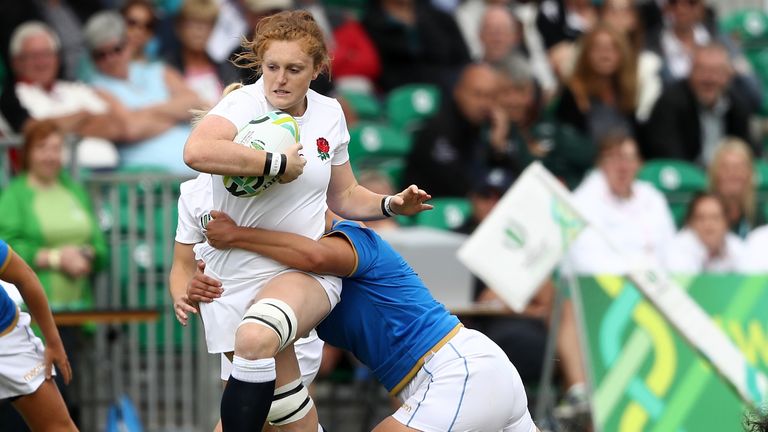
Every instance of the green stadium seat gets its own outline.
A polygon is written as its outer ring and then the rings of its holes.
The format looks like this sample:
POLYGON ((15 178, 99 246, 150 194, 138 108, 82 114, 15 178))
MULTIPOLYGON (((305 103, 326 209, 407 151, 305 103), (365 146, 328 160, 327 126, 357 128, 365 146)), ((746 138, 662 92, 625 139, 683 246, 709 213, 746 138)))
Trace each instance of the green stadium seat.
POLYGON ((441 97, 440 92, 437 86, 425 84, 413 84, 399 87, 390 91, 386 100, 386 109, 388 118, 391 125, 395 128, 401 130, 413 130, 423 120, 434 115, 439 110, 441 97))
POLYGON ((721 31, 740 41, 744 47, 766 42, 768 41, 768 14, 758 9, 744 9, 735 11, 727 15, 721 20, 720 25, 721 31))
POLYGON ((429 202, 434 206, 433 210, 422 212, 416 215, 414 219, 416 225, 430 227, 445 230, 453 230, 460 227, 471 217, 472 209, 470 201, 465 198, 455 197, 445 197, 441 198, 434 198, 429 202))
POLYGON ((354 163, 359 163, 367 159, 374 159, 397 158, 403 157, 409 153, 411 146, 411 142, 410 137, 389 126, 375 123, 366 123, 362 122, 354 126, 350 131, 350 137, 349 150, 350 160, 354 163))
POLYGON ((638 175, 638 179, 650 182, 660 191, 664 193, 678 228, 682 225, 688 203, 695 193, 707 189, 707 178, 705 172, 696 165, 683 160, 661 159, 646 161, 638 175))
POLYGON ((375 95, 359 92, 346 91, 341 93, 342 98, 348 102, 359 118, 361 120, 379 120, 382 115, 382 107, 380 102, 375 95))
POLYGON ((402 184, 402 177, 405 166, 404 158, 393 158, 391 159, 385 160, 378 164, 377 169, 388 177, 392 186, 396 189, 402 184))
POLYGON ((761 160, 756 160, 754 163, 754 182, 756 189, 760 192, 768 192, 768 162, 761 160))

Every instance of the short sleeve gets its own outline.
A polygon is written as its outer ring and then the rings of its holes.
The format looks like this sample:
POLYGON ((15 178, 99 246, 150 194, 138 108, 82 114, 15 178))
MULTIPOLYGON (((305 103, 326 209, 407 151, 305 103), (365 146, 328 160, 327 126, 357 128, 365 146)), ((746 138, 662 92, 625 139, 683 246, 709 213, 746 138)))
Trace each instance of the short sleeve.
POLYGON ((378 250, 376 242, 365 229, 353 222, 341 222, 335 226, 329 234, 339 233, 347 237, 354 249, 357 257, 357 264, 355 270, 350 276, 353 277, 367 274, 377 262, 378 250))
POLYGON ((340 119, 338 125, 339 125, 338 136, 339 140, 337 146, 335 147, 332 159, 332 165, 341 165, 345 163, 349 160, 348 147, 350 139, 350 135, 347 126, 344 114, 339 106, 340 112, 339 117, 340 119))
MULTIPOLYGON (((205 116, 216 115, 225 118, 235 125, 236 129, 239 131, 250 121, 266 112, 266 105, 263 101, 259 101, 258 98, 244 87, 228 94, 215 105, 205 116)), ((262 85, 260 81, 253 85, 262 85)))
POLYGON ((0 239, 0 275, 3 273, 10 262, 12 256, 10 247, 5 241, 0 239))
POLYGON ((179 198, 178 203, 178 220, 175 239, 176 242, 184 244, 196 244, 205 240, 201 225, 198 222, 198 217, 194 214, 193 207, 189 201, 194 195, 190 193, 185 193, 182 188, 182 193, 179 198))

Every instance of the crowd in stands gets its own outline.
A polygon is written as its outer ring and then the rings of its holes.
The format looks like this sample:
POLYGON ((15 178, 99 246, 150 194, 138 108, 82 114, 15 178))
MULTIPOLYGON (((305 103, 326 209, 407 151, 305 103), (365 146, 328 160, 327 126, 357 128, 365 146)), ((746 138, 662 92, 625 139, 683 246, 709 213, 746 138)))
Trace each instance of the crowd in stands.
MULTIPOLYGON (((284 9, 306 8, 323 28, 332 56, 332 70, 312 83, 312 89, 340 99, 351 130, 364 125, 390 125, 406 137, 406 149, 395 156, 351 160, 355 170, 372 170, 358 177, 372 190, 384 193, 415 182, 435 198, 454 198, 468 203, 466 218, 452 228, 468 234, 483 220, 509 185, 531 163, 538 160, 572 191, 577 206, 596 228, 585 231, 563 261, 561 271, 574 274, 625 273, 639 262, 654 262, 674 273, 768 272, 767 188, 762 190, 757 168, 763 161, 763 136, 756 132, 766 94, 738 40, 720 29, 716 9, 700 0, 544 0, 518 3, 510 0, 369 0, 363 3, 339 0, 37 0, 10 2, 0 16, 0 133, 25 136, 24 151, 10 154, 19 175, 0 192, 0 235, 40 273, 52 303, 83 300, 89 275, 102 266, 106 247, 85 192, 61 170, 72 157, 80 168, 105 171, 152 167, 187 177, 195 173, 184 164, 181 151, 190 130, 191 110, 205 110, 215 104, 227 83, 254 83, 254 71, 242 67, 240 37, 251 33, 260 18, 284 9), (382 113, 392 94, 413 87, 429 93, 407 92, 414 113, 404 128, 382 113), (697 172, 706 179, 684 195, 677 214, 663 182, 685 174, 678 167, 697 172), (662 166, 662 179, 643 178, 643 164, 662 166), (72 135, 78 141, 70 153, 61 142, 72 135), (51 220, 46 214, 66 215, 51 220)), ((477 323, 505 349, 526 379, 539 377, 554 287, 547 281, 525 314, 477 323)), ((558 349, 566 388, 584 383, 570 305, 565 306, 558 349)), ((492 291, 478 282, 477 301, 498 302, 492 291)), ((394 218, 374 228, 398 229, 394 218)))

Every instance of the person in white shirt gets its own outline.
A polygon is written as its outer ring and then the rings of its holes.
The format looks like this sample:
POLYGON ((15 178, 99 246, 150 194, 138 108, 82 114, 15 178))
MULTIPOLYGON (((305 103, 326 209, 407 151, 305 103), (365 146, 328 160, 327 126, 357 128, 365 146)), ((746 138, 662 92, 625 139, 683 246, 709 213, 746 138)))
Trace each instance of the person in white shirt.
POLYGON ((729 232, 723 203, 716 195, 709 193, 702 193, 693 198, 689 205, 685 221, 685 226, 665 248, 663 256, 663 266, 670 272, 690 275, 705 272, 722 273, 739 271, 744 255, 744 245, 739 237, 729 232))
POLYGON ((745 246, 745 250, 741 266, 741 271, 747 273, 768 273, 768 225, 763 225, 753 230, 746 239, 745 246))
MULTIPOLYGON (((185 145, 184 160, 192 169, 212 174, 213 207, 227 214, 239 225, 291 232, 318 240, 324 230, 327 207, 343 217, 358 220, 376 219, 398 214, 411 215, 432 207, 424 202, 431 197, 414 185, 396 195, 386 196, 373 193, 357 184, 350 166, 347 146, 350 137, 339 102, 309 90, 309 85, 330 62, 321 29, 307 11, 286 11, 262 19, 258 24, 253 41, 245 43, 246 53, 239 63, 255 69, 263 75, 255 84, 245 86, 227 95, 195 127, 185 145), (238 130, 257 117, 276 109, 293 115, 299 125, 301 141, 282 154, 251 149, 233 142, 238 130), (262 176, 278 174, 281 181, 256 197, 236 198, 225 189, 222 176, 262 176)), ((285 394, 284 409, 271 412, 269 419, 274 425, 296 422, 312 430, 317 429, 317 414, 306 391, 298 379, 298 369, 291 344, 297 336, 305 335, 339 302, 341 279, 292 270, 268 258, 239 249, 218 250, 206 245, 194 249, 206 264, 206 274, 222 281, 223 294, 215 302, 200 305, 209 353, 234 352, 232 372, 222 399, 221 414, 224 431, 249 431, 260 428, 267 418, 274 393, 285 394)))
POLYGON ((664 196, 649 183, 635 179, 641 165, 636 142, 624 132, 609 132, 598 145, 597 169, 587 176, 574 193, 574 201, 590 225, 572 245, 563 264, 563 270, 585 275, 602 274, 625 274, 640 262, 654 261, 660 263, 662 248, 674 235, 675 229, 673 219, 664 196), (612 246, 606 241, 606 237, 610 239, 612 246))

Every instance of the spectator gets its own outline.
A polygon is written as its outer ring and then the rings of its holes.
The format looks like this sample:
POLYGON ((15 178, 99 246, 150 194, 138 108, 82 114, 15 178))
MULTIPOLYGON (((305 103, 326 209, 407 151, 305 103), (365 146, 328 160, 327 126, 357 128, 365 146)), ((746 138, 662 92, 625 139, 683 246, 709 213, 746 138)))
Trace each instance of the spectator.
MULTIPOLYGON (((62 168, 63 135, 53 121, 39 121, 31 124, 24 133, 23 162, 24 172, 12 180, 0 196, 0 206, 3 210, 3 216, 0 220, 0 237, 12 244, 17 254, 30 264, 38 275, 53 309, 85 309, 92 307, 91 276, 106 264, 107 248, 104 236, 98 224, 86 191, 66 175, 62 168)), ((65 327, 60 330, 65 349, 69 354, 75 378, 84 376, 78 370, 79 362, 77 356, 82 339, 82 335, 77 327, 65 327)), ((65 387, 60 386, 74 421, 78 421, 77 407, 73 405, 73 392, 79 387, 75 385, 65 387)))
POLYGON ((601 25, 585 35, 581 43, 581 50, 576 60, 574 70, 562 94, 556 110, 557 120, 574 127, 596 142, 600 141, 602 132, 621 128, 633 134, 635 127, 634 115, 637 97, 637 73, 635 60, 624 37, 609 27, 601 25))
POLYGON ((548 103, 555 94, 558 86, 557 78, 551 64, 543 38, 539 31, 536 23, 538 12, 538 2, 516 2, 512 8, 516 18, 520 26, 520 36, 523 42, 527 58, 538 82, 542 89, 545 102, 548 103))
POLYGON ((486 64, 473 64, 465 68, 450 97, 445 99, 439 113, 428 121, 423 128, 415 134, 413 148, 407 158, 404 174, 404 185, 417 184, 425 190, 429 190, 432 197, 447 196, 466 196, 479 165, 482 170, 488 162, 477 158, 476 154, 482 150, 481 136, 483 127, 488 125, 494 105, 494 98, 498 88, 499 73, 486 64))
MULTIPOLYGON (((332 26, 332 33, 328 38, 333 40, 330 45, 331 53, 331 72, 336 90, 342 90, 347 89, 372 94, 375 90, 375 84, 381 75, 382 65, 376 48, 360 22, 345 12, 335 11, 328 11, 329 19, 332 26)), ((316 10, 319 5, 315 5, 316 10)))
POLYGON ((191 117, 190 109, 202 108, 206 106, 192 90, 187 87, 179 73, 159 62, 132 62, 125 41, 125 25, 120 15, 107 11, 93 16, 86 25, 85 34, 98 72, 92 83, 95 87, 111 94, 129 109, 146 111, 152 115, 141 126, 147 130, 149 138, 119 147, 121 166, 160 166, 174 173, 189 174, 194 172, 184 164, 182 155, 183 147, 190 130, 189 121, 191 117))
POLYGON ((57 79, 60 63, 60 41, 49 26, 39 21, 33 21, 22 24, 13 32, 9 50, 12 57, 12 67, 17 80, 12 89, 3 93, 1 100, 3 113, 15 130, 20 131, 29 119, 52 119, 64 133, 73 133, 86 138, 80 141, 77 148, 76 159, 81 166, 96 168, 114 167, 117 163, 117 152, 112 142, 126 138, 126 128, 127 116, 118 102, 107 95, 99 94, 85 84, 57 79))
POLYGON ((487 7, 482 19, 479 37, 482 46, 481 59, 486 62, 494 66, 497 66, 507 59, 515 55, 520 55, 519 49, 520 45, 520 36, 516 21, 509 8, 505 6, 497 5, 487 7))
MULTIPOLYGON (((722 45, 711 44, 697 48, 694 54, 692 70, 689 78, 678 82, 663 91, 661 96, 657 101, 644 128, 643 153, 646 158, 669 158, 680 159, 706 166, 710 164, 718 144, 727 136, 734 136, 750 143, 749 123, 750 109, 748 104, 735 93, 730 85, 732 74, 727 52, 722 45)), ((758 147, 752 146, 754 153, 759 154, 758 147)))
POLYGON ((637 106, 634 114, 639 122, 645 122, 648 118, 653 105, 660 95, 662 90, 661 72, 662 60, 656 53, 645 48, 645 32, 638 11, 641 6, 635 4, 630 0, 605 0, 599 10, 600 18, 605 24, 624 36, 628 42, 632 57, 636 59, 637 81, 637 106))
POLYGON ((430 83, 438 85, 448 93, 460 71, 470 60, 468 51, 457 25, 453 17, 431 6, 429 2, 413 0, 374 0, 371 5, 362 22, 378 51, 383 68, 377 84, 381 91, 386 92, 403 85, 414 83, 430 83))
POLYGON ((495 122, 508 127, 494 127, 489 135, 490 144, 486 149, 495 149, 494 155, 508 155, 508 165, 513 173, 519 173, 532 161, 539 160, 571 188, 576 187, 587 171, 592 168, 595 151, 595 146, 572 127, 560 124, 544 114, 542 97, 527 61, 521 57, 515 57, 507 60, 499 69, 502 75, 501 85, 497 94, 497 101, 505 115, 505 119, 500 119, 495 122))
POLYGON ((148 0, 127 0, 121 9, 121 13, 125 21, 126 30, 125 35, 126 46, 131 55, 132 60, 144 62, 154 58, 155 53, 151 43, 154 37, 155 29, 158 22, 153 4, 148 0))
POLYGON ((239 73, 236 67, 228 61, 216 62, 207 54, 206 47, 219 11, 215 0, 185 0, 182 5, 177 17, 176 30, 181 43, 181 49, 172 53, 166 60, 168 64, 180 71, 188 87, 194 90, 203 102, 211 106, 219 100, 225 85, 239 80, 239 73))
POLYGON ((714 194, 702 193, 693 198, 689 205, 685 220, 685 226, 664 249, 663 265, 671 272, 691 275, 707 272, 713 273, 734 272, 738 271, 742 264, 744 256, 744 245, 741 239, 728 231, 728 226, 725 214, 725 207, 720 199, 714 194))
POLYGON ((738 139, 729 138, 723 141, 714 154, 709 167, 709 173, 710 191, 721 199, 725 207, 725 214, 730 231, 744 240, 754 228, 765 223, 765 217, 757 201, 754 183, 754 175, 751 151, 746 143, 738 139))
POLYGON ((556 76, 562 81, 566 81, 570 73, 576 50, 575 42, 585 33, 589 32, 597 23, 597 12, 591 0, 545 0, 540 3, 536 23, 539 32, 543 39, 551 63, 556 76))
POLYGON ((464 0, 457 8, 454 15, 457 24, 461 32, 469 52, 472 59, 477 60, 481 59, 483 51, 479 35, 483 26, 482 22, 488 7, 497 5, 505 8, 509 8, 510 4, 509 0, 464 0))
POLYGON ((676 229, 664 196, 650 184, 635 179, 641 164, 636 142, 623 131, 608 133, 599 144, 595 171, 588 175, 574 193, 574 202, 591 225, 574 242, 563 263, 563 271, 589 275, 600 274, 625 274, 639 261, 661 262, 663 246, 673 238, 676 229), (619 250, 615 250, 606 243, 605 238, 609 238, 619 250))

